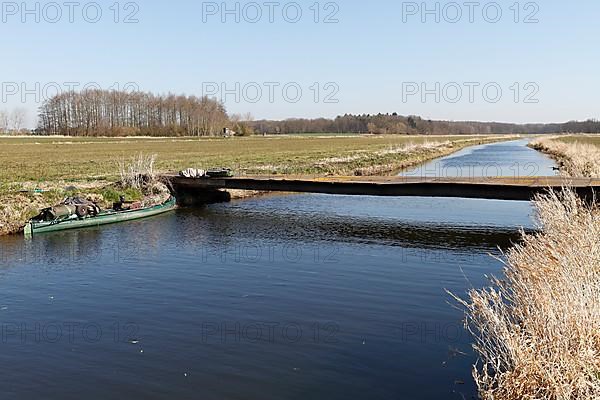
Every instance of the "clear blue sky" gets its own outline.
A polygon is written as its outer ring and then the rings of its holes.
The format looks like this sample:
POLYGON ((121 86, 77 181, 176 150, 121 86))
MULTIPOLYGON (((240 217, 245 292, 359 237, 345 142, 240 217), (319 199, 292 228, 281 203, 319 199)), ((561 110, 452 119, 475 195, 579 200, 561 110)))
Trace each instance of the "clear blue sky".
POLYGON ((600 2, 589 0, 574 3, 552 0, 529 4, 526 0, 518 3, 519 15, 515 14, 515 1, 481 2, 471 8, 458 1, 463 16, 456 23, 457 9, 441 0, 435 13, 436 1, 424 3, 434 13, 422 15, 422 3, 344 0, 336 2, 297 1, 303 15, 295 24, 297 6, 285 1, 267 7, 264 1, 257 1, 263 15, 255 24, 256 8, 244 1, 239 2, 239 13, 222 15, 222 5, 234 10, 237 2, 165 1, 138 1, 136 8, 124 1, 118 4, 119 16, 115 15, 113 1, 98 1, 103 15, 94 23, 96 7, 85 1, 73 8, 72 24, 68 8, 60 1, 62 16, 57 20, 56 10, 42 2, 36 12, 34 1, 25 3, 34 12, 27 14, 17 2, 18 10, 3 4, 0 26, 0 40, 3 51, 0 74, 3 85, 1 110, 21 106, 28 109, 30 126, 35 122, 36 96, 22 91, 46 87, 51 94, 54 81, 66 89, 66 82, 96 82, 103 88, 134 82, 141 90, 162 93, 170 92, 200 95, 214 89, 209 83, 227 86, 233 92, 224 97, 229 113, 251 112, 255 118, 330 117, 345 113, 396 112, 403 115, 415 114, 434 119, 528 122, 547 122, 600 117, 596 99, 600 89, 598 41, 600 37, 600 2), (462 98, 456 102, 456 90, 452 81, 462 87, 462 98), (469 89, 463 82, 476 82, 471 103, 469 89), (488 101, 495 97, 495 86, 503 90, 498 102, 488 101), (422 99, 420 92, 423 84, 433 92, 422 99), (303 93, 298 102, 294 102, 295 87, 300 87, 303 93), (265 82, 274 82, 272 103, 265 82), (139 22, 126 24, 124 20, 130 13, 139 22), (261 86, 262 96, 255 102, 257 94, 253 82, 261 86), (482 86, 491 83, 487 101, 482 86), (236 82, 240 82, 239 101, 235 100, 236 82), (291 83, 286 101, 282 86, 291 83), (502 17, 495 23, 497 7, 502 10, 502 17), (15 95, 13 81, 20 87, 15 95), (436 101, 436 81, 440 98, 436 101), (315 82, 320 89, 317 99, 315 82), (520 89, 516 99, 516 84, 520 89))

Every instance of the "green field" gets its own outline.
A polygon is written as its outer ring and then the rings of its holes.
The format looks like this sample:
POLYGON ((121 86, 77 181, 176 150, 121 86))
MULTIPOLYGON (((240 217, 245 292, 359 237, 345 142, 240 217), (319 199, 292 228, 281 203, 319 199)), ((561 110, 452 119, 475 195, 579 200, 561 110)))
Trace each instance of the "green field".
POLYGON ((175 171, 190 167, 205 168, 222 166, 231 168, 240 174, 351 173, 358 168, 363 168, 375 165, 401 166, 408 162, 420 161, 410 158, 430 158, 452 151, 437 149, 428 149, 421 154, 393 151, 409 144, 417 145, 434 142, 451 142, 452 150, 490 140, 490 137, 480 136, 322 136, 289 136, 279 137, 248 137, 226 139, 170 138, 114 138, 26 137, 20 138, 0 137, 0 182, 5 185, 26 182, 81 182, 99 180, 113 180, 118 176, 117 163, 140 153, 157 155, 157 169, 162 172, 175 171))

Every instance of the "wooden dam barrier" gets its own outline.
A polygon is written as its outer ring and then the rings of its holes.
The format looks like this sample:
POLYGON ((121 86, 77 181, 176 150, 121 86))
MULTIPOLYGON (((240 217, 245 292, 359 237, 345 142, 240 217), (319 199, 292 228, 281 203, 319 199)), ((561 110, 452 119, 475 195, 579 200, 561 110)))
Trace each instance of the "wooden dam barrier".
POLYGON ((365 177, 321 177, 299 176, 245 176, 226 178, 185 178, 175 175, 166 175, 162 178, 168 182, 182 204, 202 203, 228 200, 228 194, 222 190, 231 189, 258 191, 313 193, 340 195, 443 197, 526 201, 533 199, 536 194, 546 193, 549 189, 559 190, 565 187, 570 187, 577 193, 588 201, 595 201, 595 192, 600 192, 600 179, 553 177, 533 177, 513 178, 509 177, 457 178, 403 177, 402 176, 382 177, 373 176, 365 177))

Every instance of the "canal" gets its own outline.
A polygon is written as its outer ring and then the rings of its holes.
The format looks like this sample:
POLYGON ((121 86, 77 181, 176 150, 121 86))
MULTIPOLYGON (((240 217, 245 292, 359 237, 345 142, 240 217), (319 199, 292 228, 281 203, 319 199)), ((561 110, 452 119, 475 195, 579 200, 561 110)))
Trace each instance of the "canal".
MULTIPOLYGON (((127 398, 214 399, 461 399, 476 396, 470 368, 476 359, 462 323, 463 315, 446 291, 464 296, 467 290, 487 285, 486 275, 501 274, 502 263, 492 257, 519 239, 519 228, 534 229, 534 213, 530 203, 455 199, 354 197, 317 195, 279 195, 189 209, 133 223, 40 236, 26 243, 21 237, 0 238, 0 351, 2 398, 87 399, 127 398)), ((403 174, 415 176, 509 176, 552 175, 552 160, 526 147, 526 140, 472 147, 403 174)))

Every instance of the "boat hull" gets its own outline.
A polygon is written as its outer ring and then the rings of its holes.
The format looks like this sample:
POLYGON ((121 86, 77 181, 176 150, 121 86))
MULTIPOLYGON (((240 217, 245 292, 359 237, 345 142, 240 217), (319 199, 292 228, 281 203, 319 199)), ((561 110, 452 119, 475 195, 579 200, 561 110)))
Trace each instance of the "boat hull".
POLYGON ((98 226, 141 219, 162 214, 173 210, 176 206, 176 200, 173 198, 168 201, 160 205, 144 209, 118 212, 110 212, 101 214, 95 217, 80 219, 73 219, 60 221, 46 222, 29 221, 26 226, 24 231, 25 237, 30 237, 42 233, 52 232, 98 226))

